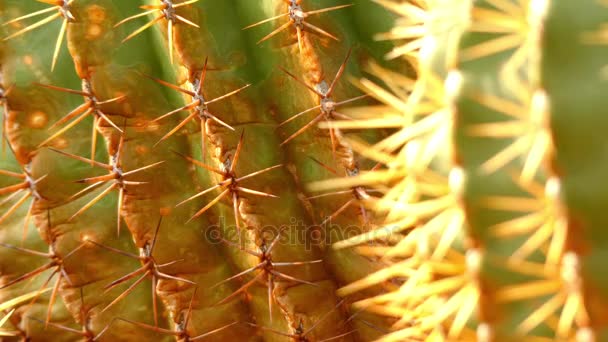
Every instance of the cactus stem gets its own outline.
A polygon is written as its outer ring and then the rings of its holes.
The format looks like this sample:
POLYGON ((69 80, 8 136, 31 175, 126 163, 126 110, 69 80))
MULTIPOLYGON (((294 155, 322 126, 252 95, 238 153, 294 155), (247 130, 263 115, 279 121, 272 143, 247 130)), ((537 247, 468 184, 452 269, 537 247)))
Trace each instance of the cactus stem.
MULTIPOLYGON (((258 258, 259 263, 235 275, 228 278, 213 286, 215 287, 243 276, 254 271, 258 270, 262 271, 253 278, 227 297, 221 300, 217 305, 225 303, 233 298, 240 293, 246 291, 257 280, 261 278, 265 278, 268 291, 268 298, 269 318, 272 323, 273 292, 276 277, 284 279, 295 283, 306 284, 313 286, 317 286, 317 284, 290 276, 276 270, 277 267, 306 265, 324 262, 322 260, 318 260, 294 262, 273 262, 271 253, 274 247, 282 235, 280 233, 268 244, 264 240, 259 248, 260 252, 250 250, 242 248, 240 242, 237 247, 249 254, 258 258)), ((234 245, 232 242, 222 239, 223 242, 230 245, 234 245)))
POLYGON ((508 300, 519 300, 529 298, 534 298, 540 295, 552 294, 552 297, 546 301, 526 318, 518 327, 518 333, 523 334, 527 334, 536 327, 544 322, 561 308, 556 334, 558 338, 566 338, 570 335, 575 321, 578 326, 585 326, 589 319, 585 310, 583 303, 580 273, 579 257, 573 252, 568 252, 563 256, 561 268, 558 275, 557 273, 549 275, 548 280, 538 281, 534 283, 521 284, 508 289, 503 289, 503 297, 508 300), (512 295, 504 295, 507 291, 512 295))
POLYGON ((11 309, 1 320, 0 318, 0 337, 7 337, 16 336, 20 334, 24 336, 26 336, 26 334, 22 331, 12 331, 3 329, 2 327, 10 318, 15 311, 15 309, 11 309))
MULTIPOLYGON (((15 309, 11 309, 1 320, 0 318, 0 328, 7 322, 12 315, 14 313, 15 309)), ((18 334, 17 333, 9 331, 3 329, 1 330, 0 331, 0 337, 16 336, 18 334)))
MULTIPOLYGON (((281 142, 280 146, 283 146, 291 141, 301 134, 305 132, 308 129, 312 127, 320 121, 324 119, 325 118, 323 112, 315 117, 305 125, 303 126, 282 142, 281 142)), ((332 150, 334 144, 332 142, 332 150)))
MULTIPOLYGON (((112 184, 84 205, 75 213, 68 219, 68 223, 72 221, 78 216, 90 208, 102 199, 118 186, 115 185, 117 184, 112 184)), ((99 185, 104 183, 100 182, 98 183, 93 184, 95 185, 99 185)))
POLYGON ((207 189, 192 196, 176 205, 179 206, 218 188, 225 188, 222 192, 190 218, 188 222, 200 216, 223 198, 230 194, 232 198, 232 202, 234 210, 235 220, 238 229, 240 229, 238 207, 237 209, 239 197, 237 193, 242 192, 262 197, 270 197, 277 198, 278 196, 272 194, 243 187, 238 185, 243 180, 254 177, 263 173, 273 170, 282 166, 282 164, 276 165, 262 169, 241 177, 237 177, 234 171, 238 162, 243 142, 244 135, 242 133, 234 155, 232 159, 228 158, 222 166, 226 171, 219 170, 187 156, 181 156, 195 165, 203 168, 222 176, 223 180, 219 183, 207 189))
POLYGON ((164 17, 163 15, 159 15, 151 21, 142 26, 122 40, 122 44, 129 40, 133 38, 145 30, 149 28, 155 24, 156 23, 162 20, 164 17))
MULTIPOLYGON (((16 32, 8 36, 3 39, 4 41, 12 39, 23 34, 46 24, 62 16, 58 13, 56 13, 31 25, 28 26, 23 29, 16 32)), ((38 14, 42 14, 39 11, 38 14)), ((19 19, 21 18, 16 18, 19 19)))
POLYGON ((213 330, 191 338, 190 337, 189 341, 196 341, 202 339, 219 332, 229 328, 235 325, 241 323, 239 322, 233 322, 220 327, 213 330))
POLYGON ((186 341, 196 341, 204 338, 216 333, 218 333, 235 325, 240 323, 238 322, 233 322, 225 325, 221 327, 194 337, 189 337, 187 331, 183 330, 172 331, 172 330, 161 328, 143 323, 125 319, 119 317, 118 319, 145 329, 167 335, 171 335, 176 337, 176 339, 186 341))
MULTIPOLYGON (((78 335, 82 336, 86 342, 93 342, 99 340, 103 335, 110 327, 110 323, 105 326, 96 336, 94 332, 93 333, 90 329, 87 324, 83 324, 82 330, 78 330, 64 325, 53 322, 48 322, 47 326, 78 335)), ((28 317, 39 323, 45 323, 45 322, 35 317, 28 317)))
POLYGON ((431 32, 429 22, 430 16, 429 14, 431 5, 425 1, 415 1, 411 3, 397 3, 385 0, 372 0, 404 19, 398 19, 393 29, 389 32, 376 34, 375 37, 378 40, 391 40, 400 41, 405 39, 406 43, 397 46, 384 56, 388 60, 395 59, 402 56, 409 57, 418 53, 420 49, 424 44, 425 37, 428 37, 431 32))
POLYGON ((0 311, 4 311, 9 310, 7 314, 0 320, 0 337, 17 336, 18 332, 7 331, 1 328, 7 322, 14 312, 15 310, 13 307, 17 305, 26 301, 38 298, 40 295, 45 293, 51 290, 51 288, 41 288, 41 289, 24 294, 2 303, 0 303, 0 311))
MULTIPOLYGON (((523 44, 529 36, 529 31, 530 25, 526 14, 528 9, 524 7, 524 2, 519 5, 513 5, 508 8, 499 4, 492 3, 495 9, 490 9, 477 7, 473 7, 472 14, 473 23, 470 30, 477 32, 484 32, 498 34, 499 37, 487 40, 482 43, 475 45, 461 51, 461 62, 484 57, 515 48, 518 48, 513 54, 508 63, 515 61, 530 47, 529 44, 523 44)), ((518 62, 525 62, 525 60, 521 60, 518 62)))
POLYGON ((564 253, 566 238, 566 225, 561 213, 557 187, 555 178, 548 179, 544 188, 536 182, 525 182, 513 176, 515 184, 528 193, 528 196, 500 196, 488 197, 484 199, 485 205, 490 209, 512 212, 523 212, 522 216, 514 218, 508 221, 502 222, 490 227, 492 234, 499 238, 510 238, 518 236, 526 236, 531 234, 523 244, 511 254, 507 262, 515 266, 524 261, 534 253, 537 249, 542 248, 549 240, 549 244, 546 254, 545 267, 551 268, 559 265, 560 257, 564 253))
MULTIPOLYGON (((8 104, 7 95, 11 88, 4 89, 0 83, 0 103, 3 109, 3 113, 0 117, 1 122, 0 123, 0 139, 1 141, 0 146, 2 157, 5 157, 6 151, 6 143, 7 139, 5 131, 5 127, 6 120, 4 116, 8 116, 9 111, 8 104)), ((0 75, 0 80, 1 82, 1 73, 0 75)))

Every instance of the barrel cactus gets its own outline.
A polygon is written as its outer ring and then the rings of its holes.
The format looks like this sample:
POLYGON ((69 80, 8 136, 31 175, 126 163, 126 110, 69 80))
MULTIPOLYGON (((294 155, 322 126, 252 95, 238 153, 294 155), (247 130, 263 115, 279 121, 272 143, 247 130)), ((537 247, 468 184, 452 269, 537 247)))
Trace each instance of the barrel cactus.
POLYGON ((369 341, 469 341, 560 340, 605 341, 607 282, 602 275, 603 230, 603 121, 596 112, 603 102, 606 5, 599 1, 533 0, 179 0, 0 0, 0 98, 3 122, 0 184, 0 335, 10 340, 154 341, 158 340, 369 341))

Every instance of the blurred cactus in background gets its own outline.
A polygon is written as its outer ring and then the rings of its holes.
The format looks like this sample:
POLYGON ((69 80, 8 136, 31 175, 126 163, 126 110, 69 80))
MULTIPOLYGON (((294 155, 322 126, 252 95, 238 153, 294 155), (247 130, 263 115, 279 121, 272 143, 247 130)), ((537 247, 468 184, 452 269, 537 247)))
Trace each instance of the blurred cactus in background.
POLYGON ((2 153, 0 171, 0 339, 36 341, 216 341, 603 341, 608 339, 608 279, 603 278, 605 211, 608 189, 602 181, 608 158, 604 150, 608 122, 597 113, 604 103, 607 6, 600 1, 525 0, 0 0, 0 103, 2 107, 2 153))

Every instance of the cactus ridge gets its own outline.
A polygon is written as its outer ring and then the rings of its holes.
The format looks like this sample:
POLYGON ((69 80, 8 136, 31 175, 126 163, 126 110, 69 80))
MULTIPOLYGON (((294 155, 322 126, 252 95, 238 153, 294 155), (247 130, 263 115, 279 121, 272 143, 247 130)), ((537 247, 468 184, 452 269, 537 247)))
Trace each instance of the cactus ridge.
MULTIPOLYGON (((279 127, 284 125, 304 114, 319 109, 321 113, 319 114, 291 135, 280 144, 281 146, 289 142, 317 123, 322 120, 329 121, 337 117, 347 118, 349 117, 337 112, 336 108, 343 105, 348 104, 367 97, 367 95, 362 95, 351 99, 335 102, 331 97, 337 83, 343 74, 352 50, 349 50, 345 59, 334 78, 329 86, 324 81, 318 84, 313 87, 307 84, 296 76, 283 68, 281 68, 286 74, 319 96, 320 100, 320 104, 305 110, 280 123, 279 127)), ((333 128, 329 128, 329 132, 332 145, 332 151, 335 156, 338 134, 333 128)))
POLYGON ((163 0, 157 5, 144 5, 140 7, 147 10, 143 12, 124 19, 117 23, 116 27, 134 19, 156 13, 158 14, 153 19, 130 34, 122 40, 123 43, 131 39, 163 19, 167 21, 167 29, 169 42, 168 45, 170 50, 169 53, 172 65, 174 56, 173 49, 173 28, 178 22, 184 24, 190 25, 199 29, 198 25, 176 13, 176 9, 180 7, 189 5, 197 2, 199 0, 191 0, 175 4, 170 0, 163 0))
POLYGON ((257 196, 273 198, 280 198, 272 194, 247 188, 239 185, 239 182, 262 174, 283 166, 281 164, 275 165, 253 172, 239 178, 235 173, 235 171, 239 158, 243 143, 244 131, 242 131, 234 156, 226 160, 220 169, 216 169, 211 166, 198 162, 190 157, 185 158, 196 165, 213 172, 221 176, 223 180, 216 185, 201 192, 179 203, 178 205, 182 204, 190 200, 203 195, 217 188, 223 189, 221 193, 191 217, 189 221, 201 215, 224 197, 229 196, 232 200, 234 211, 234 217, 237 229, 240 233, 239 215, 238 208, 239 194, 244 193, 257 196))
MULTIPOLYGON (((286 280, 296 283, 317 286, 315 283, 293 277, 279 271, 281 266, 294 266, 321 263, 323 259, 299 262, 272 262, 272 250, 281 236, 277 235, 269 244, 263 241, 258 251, 252 251, 244 248, 243 251, 259 259, 258 264, 223 281, 213 286, 216 286, 235 279, 257 270, 261 271, 254 277, 229 296, 221 300, 220 303, 226 302, 233 298, 240 293, 247 290, 247 288, 251 286, 259 279, 265 279, 268 287, 268 302, 269 318, 272 322, 272 307, 273 299, 272 292, 274 288, 273 283, 279 279, 286 280)), ((225 243, 231 243, 227 241, 225 243)))
POLYGON ((281 14, 254 23, 243 28, 244 29, 248 29, 286 17, 288 18, 288 21, 281 25, 276 29, 266 35, 256 43, 259 44, 270 39, 283 31, 289 29, 291 25, 295 30, 297 36, 299 52, 303 53, 303 37, 306 33, 310 33, 326 37, 334 40, 339 41, 337 37, 319 27, 312 24, 306 21, 306 18, 313 15, 329 12, 352 6, 352 4, 342 5, 313 10, 304 11, 302 7, 302 0, 284 0, 285 3, 288 4, 287 11, 281 14))
MULTIPOLYGON (((200 122, 202 152, 206 151, 206 141, 207 137, 206 128, 206 122, 208 119, 213 120, 217 123, 233 131, 236 130, 231 126, 223 121, 209 111, 208 105, 237 94, 251 85, 249 84, 210 100, 206 100, 203 93, 206 74, 208 69, 207 62, 205 58, 205 62, 199 78, 192 84, 192 90, 185 89, 167 82, 151 77, 154 80, 160 84, 178 91, 191 97, 193 101, 186 105, 165 114, 152 121, 153 123, 185 110, 190 110, 191 114, 183 120, 171 130, 164 135, 159 142, 167 139, 181 129, 192 120, 197 117, 200 122)), ((203 160, 205 159, 203 155, 203 160)))

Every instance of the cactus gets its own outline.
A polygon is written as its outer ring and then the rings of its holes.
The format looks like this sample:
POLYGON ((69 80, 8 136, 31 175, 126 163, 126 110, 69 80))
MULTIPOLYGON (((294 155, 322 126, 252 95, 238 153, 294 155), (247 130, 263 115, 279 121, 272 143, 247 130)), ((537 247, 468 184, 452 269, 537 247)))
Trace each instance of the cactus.
POLYGON ((322 125, 346 130, 373 127, 397 128, 393 135, 373 145, 356 142, 353 149, 386 165, 389 170, 379 170, 356 178, 314 182, 312 189, 327 190, 356 185, 373 185, 385 195, 369 204, 378 213, 386 215, 386 224, 364 234, 334 244, 334 249, 353 248, 362 254, 380 257, 389 262, 386 268, 340 289, 338 294, 347 295, 390 280, 400 282, 397 290, 356 301, 353 306, 399 319, 380 341, 429 340, 530 341, 558 340, 604 341, 605 309, 599 258, 603 251, 601 228, 602 182, 586 183, 602 170, 599 153, 601 121, 596 113, 602 92, 605 5, 594 1, 574 2, 556 0, 538 1, 377 1, 400 16, 392 30, 378 37, 399 42, 387 57, 411 60, 417 75, 399 74, 374 65, 369 68, 381 83, 370 78, 359 80, 358 85, 385 105, 356 109, 359 119, 322 125))
POLYGON ((602 104, 606 8, 601 2, 554 0, 333 0, 129 1, 93 0, 3 1, 0 5, 3 28, 0 55, 0 100, 3 106, 3 157, 0 166, 0 304, 0 335, 31 340, 58 340, 112 340, 423 341, 605 340, 605 282, 602 276, 604 190, 600 178, 603 163, 602 120, 595 112, 602 104))
MULTIPOLYGON (((348 83, 345 75, 360 73, 357 63, 387 48, 359 35, 352 4, 337 4, 333 1, 230 1, 134 1, 78 0, 74 1, 2 1, 3 43, 2 76, 7 163, 3 165, 2 268, 2 300, 33 291, 43 291, 31 305, 18 306, 8 320, 19 336, 36 340, 53 331, 56 340, 158 340, 171 339, 263 340, 306 339, 373 340, 389 328, 391 320, 370 313, 353 311, 347 304, 358 297, 338 298, 335 292, 341 286, 381 268, 380 262, 348 251, 336 252, 327 246, 348 233, 361 233, 378 221, 361 203, 365 193, 322 196, 304 189, 309 180, 328 179, 336 173, 357 173, 361 166, 339 130, 317 129, 316 122, 331 120, 346 106, 369 100, 348 83), (322 239, 312 240, 320 232, 322 239)), ((368 132, 360 136, 372 142, 383 133, 368 132)), ((368 292, 377 294, 384 290, 380 285, 368 292)))

